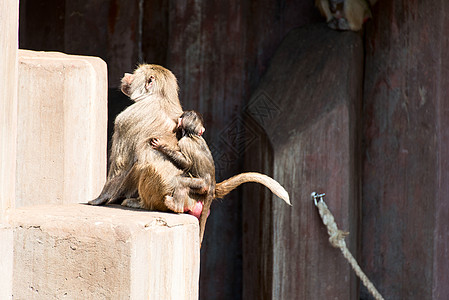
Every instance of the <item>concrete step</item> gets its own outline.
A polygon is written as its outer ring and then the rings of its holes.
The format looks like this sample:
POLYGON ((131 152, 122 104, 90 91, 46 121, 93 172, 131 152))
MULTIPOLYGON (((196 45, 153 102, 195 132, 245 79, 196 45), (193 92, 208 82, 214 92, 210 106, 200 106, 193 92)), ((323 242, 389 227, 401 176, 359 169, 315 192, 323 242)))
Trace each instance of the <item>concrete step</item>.
POLYGON ((11 238, 13 252, 12 289, 14 299, 194 299, 198 299, 199 263, 199 232, 197 219, 191 215, 153 212, 123 208, 119 206, 95 207, 82 204, 67 204, 24 207, 12 211, 8 216, 12 235, 3 229, 3 236, 11 238))

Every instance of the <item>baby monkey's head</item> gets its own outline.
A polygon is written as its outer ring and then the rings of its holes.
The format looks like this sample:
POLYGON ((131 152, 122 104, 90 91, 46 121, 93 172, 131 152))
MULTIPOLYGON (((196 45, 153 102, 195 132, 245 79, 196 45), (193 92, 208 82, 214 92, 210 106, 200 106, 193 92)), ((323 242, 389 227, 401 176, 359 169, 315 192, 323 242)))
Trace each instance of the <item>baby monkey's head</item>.
POLYGON ((182 129, 183 133, 183 137, 184 135, 195 136, 201 136, 204 132, 205 131, 203 119, 202 115, 195 111, 191 110, 189 111, 185 111, 181 116, 178 121, 178 129, 182 129))

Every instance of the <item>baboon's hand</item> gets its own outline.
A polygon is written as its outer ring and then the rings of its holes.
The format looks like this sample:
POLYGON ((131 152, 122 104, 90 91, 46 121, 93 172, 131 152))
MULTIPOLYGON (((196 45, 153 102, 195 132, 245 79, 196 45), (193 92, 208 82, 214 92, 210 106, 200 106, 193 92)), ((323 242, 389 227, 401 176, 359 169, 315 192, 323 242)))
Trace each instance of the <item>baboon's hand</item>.
POLYGON ((159 139, 155 138, 152 138, 150 142, 151 146, 155 149, 159 148, 160 147, 160 143, 159 139))

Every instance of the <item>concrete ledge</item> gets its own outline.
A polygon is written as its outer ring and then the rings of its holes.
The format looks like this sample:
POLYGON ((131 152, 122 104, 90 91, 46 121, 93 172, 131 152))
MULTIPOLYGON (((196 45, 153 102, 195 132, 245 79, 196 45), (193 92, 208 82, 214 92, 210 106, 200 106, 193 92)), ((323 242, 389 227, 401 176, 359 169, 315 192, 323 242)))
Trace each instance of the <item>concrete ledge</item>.
POLYGON ((12 229, 8 226, 4 224, 0 224, 0 299, 12 299, 12 285, 13 263, 13 233, 12 229))
POLYGON ((70 299, 198 299, 199 263, 199 235, 197 219, 189 215, 164 213, 125 209, 120 207, 95 207, 82 204, 69 204, 26 207, 14 210, 8 217, 13 230, 14 259, 13 274, 13 296, 18 299, 61 299, 65 297, 70 299))
POLYGON ((18 133, 17 142, 16 207, 44 204, 80 203, 96 197, 100 192, 106 176, 107 116, 107 67, 104 61, 96 57, 71 55, 55 52, 42 52, 19 50, 19 67, 17 129, 18 133))

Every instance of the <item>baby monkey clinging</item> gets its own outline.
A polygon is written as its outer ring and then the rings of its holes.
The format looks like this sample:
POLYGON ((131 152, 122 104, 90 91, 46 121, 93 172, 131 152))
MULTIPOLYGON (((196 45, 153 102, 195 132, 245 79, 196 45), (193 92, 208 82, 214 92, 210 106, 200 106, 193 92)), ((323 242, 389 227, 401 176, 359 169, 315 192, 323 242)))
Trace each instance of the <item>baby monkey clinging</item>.
POLYGON ((209 148, 202 136, 204 129, 203 121, 201 115, 194 111, 185 111, 178 122, 178 126, 177 133, 179 150, 162 143, 157 139, 152 139, 151 143, 153 147, 165 155, 179 168, 183 170, 182 179, 177 182, 182 182, 175 190, 171 198, 169 194, 165 198, 165 202, 168 207, 173 204, 173 208, 178 209, 184 205, 185 201, 191 197, 203 204, 202 210, 199 217, 200 233, 200 241, 202 241, 206 223, 210 210, 210 206, 214 198, 222 198, 241 184, 247 182, 255 182, 263 184, 287 203, 291 205, 288 194, 282 186, 273 179, 265 175, 258 173, 242 173, 232 177, 220 183, 215 183, 215 168, 213 158, 209 148))
POLYGON ((202 240, 206 221, 209 213, 211 203, 215 196, 215 168, 213 158, 208 146, 202 135, 205 131, 202 115, 194 111, 185 111, 179 119, 177 133, 179 150, 168 145, 160 143, 159 139, 152 139, 151 144, 154 148, 164 154, 172 161, 174 165, 183 170, 183 174, 179 176, 179 184, 175 189, 173 196, 166 195, 164 200, 166 205, 174 211, 179 212, 193 209, 195 203, 188 202, 189 199, 196 199, 202 206, 202 210, 199 216, 200 230, 200 239, 202 240), (184 206, 188 203, 187 207, 184 206))

